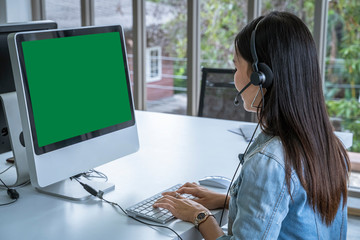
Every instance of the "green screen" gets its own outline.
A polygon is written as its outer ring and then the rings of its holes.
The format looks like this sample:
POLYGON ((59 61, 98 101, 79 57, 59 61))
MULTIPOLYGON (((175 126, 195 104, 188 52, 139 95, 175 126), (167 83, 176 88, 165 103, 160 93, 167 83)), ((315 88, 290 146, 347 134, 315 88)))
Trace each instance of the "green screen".
POLYGON ((54 143, 87 133, 132 120, 131 109, 127 87, 126 73, 124 66, 120 36, 118 32, 105 33, 31 41, 27 41, 22 43, 26 72, 33 112, 34 121, 39 147, 54 143))

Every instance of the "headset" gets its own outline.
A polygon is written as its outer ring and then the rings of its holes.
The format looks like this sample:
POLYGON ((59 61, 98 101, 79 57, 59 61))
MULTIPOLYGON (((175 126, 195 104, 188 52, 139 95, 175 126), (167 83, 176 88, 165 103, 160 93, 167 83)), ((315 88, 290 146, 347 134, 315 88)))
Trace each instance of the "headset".
POLYGON ((251 34, 250 45, 250 49, 253 61, 252 65, 252 69, 253 71, 250 76, 250 81, 244 88, 239 91, 235 98, 234 103, 237 107, 239 105, 239 101, 238 99, 239 95, 243 92, 252 84, 256 86, 260 86, 263 88, 268 88, 272 85, 273 79, 273 73, 271 69, 267 64, 263 62, 259 62, 256 49, 256 43, 255 39, 256 35, 256 31, 259 25, 264 19, 263 17, 257 24, 251 34))
POLYGON ((258 57, 257 55, 255 38, 256 36, 256 31, 259 25, 263 20, 262 18, 257 24, 251 35, 250 46, 251 53, 253 60, 253 62, 252 67, 253 71, 250 77, 250 81, 253 85, 257 86, 262 85, 263 88, 268 88, 272 85, 273 77, 273 73, 269 66, 266 64, 262 62, 259 63, 258 57))
MULTIPOLYGON (((273 73, 271 69, 268 65, 263 62, 259 62, 256 50, 256 43, 255 41, 256 31, 259 25, 264 19, 263 17, 256 25, 254 29, 251 34, 250 44, 250 48, 253 61, 252 66, 253 71, 250 76, 250 82, 243 88, 239 91, 235 98, 234 103, 237 107, 239 104, 238 96, 243 92, 252 84, 259 87, 259 92, 261 92, 262 100, 262 109, 264 109, 264 97, 263 88, 267 88, 271 87, 273 80, 273 73)), ((239 163, 232 178, 230 186, 234 181, 236 175, 241 165, 243 165, 245 159, 244 158, 247 153, 250 146, 260 124, 259 121, 246 148, 244 152, 238 155, 239 163)), ((222 212, 220 218, 220 227, 221 224, 228 196, 231 188, 229 187, 227 191, 222 212)), ((255 101, 256 95, 253 102, 255 101)))

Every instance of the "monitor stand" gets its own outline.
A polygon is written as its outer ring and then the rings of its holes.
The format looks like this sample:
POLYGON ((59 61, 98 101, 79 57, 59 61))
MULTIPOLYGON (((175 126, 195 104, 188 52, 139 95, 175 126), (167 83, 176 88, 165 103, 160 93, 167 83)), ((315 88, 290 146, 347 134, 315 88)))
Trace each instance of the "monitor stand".
MULTIPOLYGON (((5 166, 4 169, 5 169, 12 165, 6 164, 6 159, 10 158, 12 153, 14 157, 14 164, 16 172, 12 169, 1 175, 2 180, 10 187, 17 186, 25 183, 30 180, 26 151, 23 138, 21 120, 16 92, 12 92, 8 93, 0 94, 1 107, 3 108, 12 152, 8 152, 0 154, 0 159, 1 163, 0 166, 5 166)), ((72 181, 69 179, 51 185, 43 188, 37 188, 38 191, 44 193, 73 200, 87 200, 91 195, 83 189, 83 187, 75 180, 72 181)), ((80 181, 89 185, 98 191, 107 192, 115 189, 114 184, 106 182, 102 182, 90 181, 85 178, 80 181)))
MULTIPOLYGON (((27 157, 25 148, 23 140, 21 142, 22 136, 22 128, 16 92, 12 92, 8 93, 0 94, 0 102, 2 109, 3 107, 7 128, 8 126, 8 131, 10 143, 14 158, 14 163, 16 171, 16 177, 13 176, 14 174, 13 170, 8 172, 12 174, 2 175, 2 180, 9 186, 17 186, 29 181, 29 172, 28 168, 27 157)), ((2 158, 0 160, 5 162, 7 157, 11 157, 11 154, 1 154, 2 158)))
MULTIPOLYGON (((43 188, 36 188, 39 192, 66 199, 70 200, 79 201, 83 201, 88 199, 92 197, 82 186, 80 183, 75 180, 68 179, 53 184, 43 188)), ((92 181, 85 178, 81 178, 80 181, 85 184, 89 185, 97 191, 101 191, 105 193, 109 192, 115 189, 114 184, 108 182, 104 182, 92 181)))

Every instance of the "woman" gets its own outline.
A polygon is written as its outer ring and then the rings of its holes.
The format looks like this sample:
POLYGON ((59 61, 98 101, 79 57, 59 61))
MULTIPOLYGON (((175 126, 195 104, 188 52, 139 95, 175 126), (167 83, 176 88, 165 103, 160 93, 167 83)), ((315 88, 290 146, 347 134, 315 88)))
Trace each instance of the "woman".
POLYGON ((347 221, 347 182, 349 167, 349 161, 345 148, 335 136, 326 111, 315 45, 310 32, 303 22, 293 14, 282 12, 273 12, 263 17, 259 17, 247 25, 236 37, 235 44, 234 64, 237 70, 234 77, 236 88, 244 90, 241 95, 246 111, 257 111, 261 131, 246 153, 240 175, 231 187, 230 196, 226 201, 229 212, 229 233, 225 235, 213 217, 209 215, 209 209, 223 208, 225 196, 210 191, 194 183, 187 183, 176 192, 168 192, 153 206, 169 209, 176 217, 196 224, 205 239, 346 239, 347 221), (253 72, 264 72, 267 79, 257 82, 253 80, 253 72), (193 201, 177 196, 184 193, 192 194, 198 198, 193 201), (253 40, 253 50, 249 47, 253 40), (263 64, 267 65, 269 69, 264 69, 263 64), (262 64, 257 64, 256 57, 262 64), (273 77, 272 82, 266 82, 273 77), (250 39, 253 32, 254 39, 250 39))

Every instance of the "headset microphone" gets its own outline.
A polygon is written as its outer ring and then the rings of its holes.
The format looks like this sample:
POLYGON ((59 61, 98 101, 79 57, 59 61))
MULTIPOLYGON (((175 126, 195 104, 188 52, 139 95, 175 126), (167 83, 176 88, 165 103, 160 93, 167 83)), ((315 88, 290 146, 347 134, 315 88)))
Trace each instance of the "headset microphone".
POLYGON ((251 82, 249 82, 245 87, 240 90, 242 91, 239 91, 234 100, 234 105, 237 106, 239 105, 239 101, 238 99, 241 94, 251 85, 251 82))

